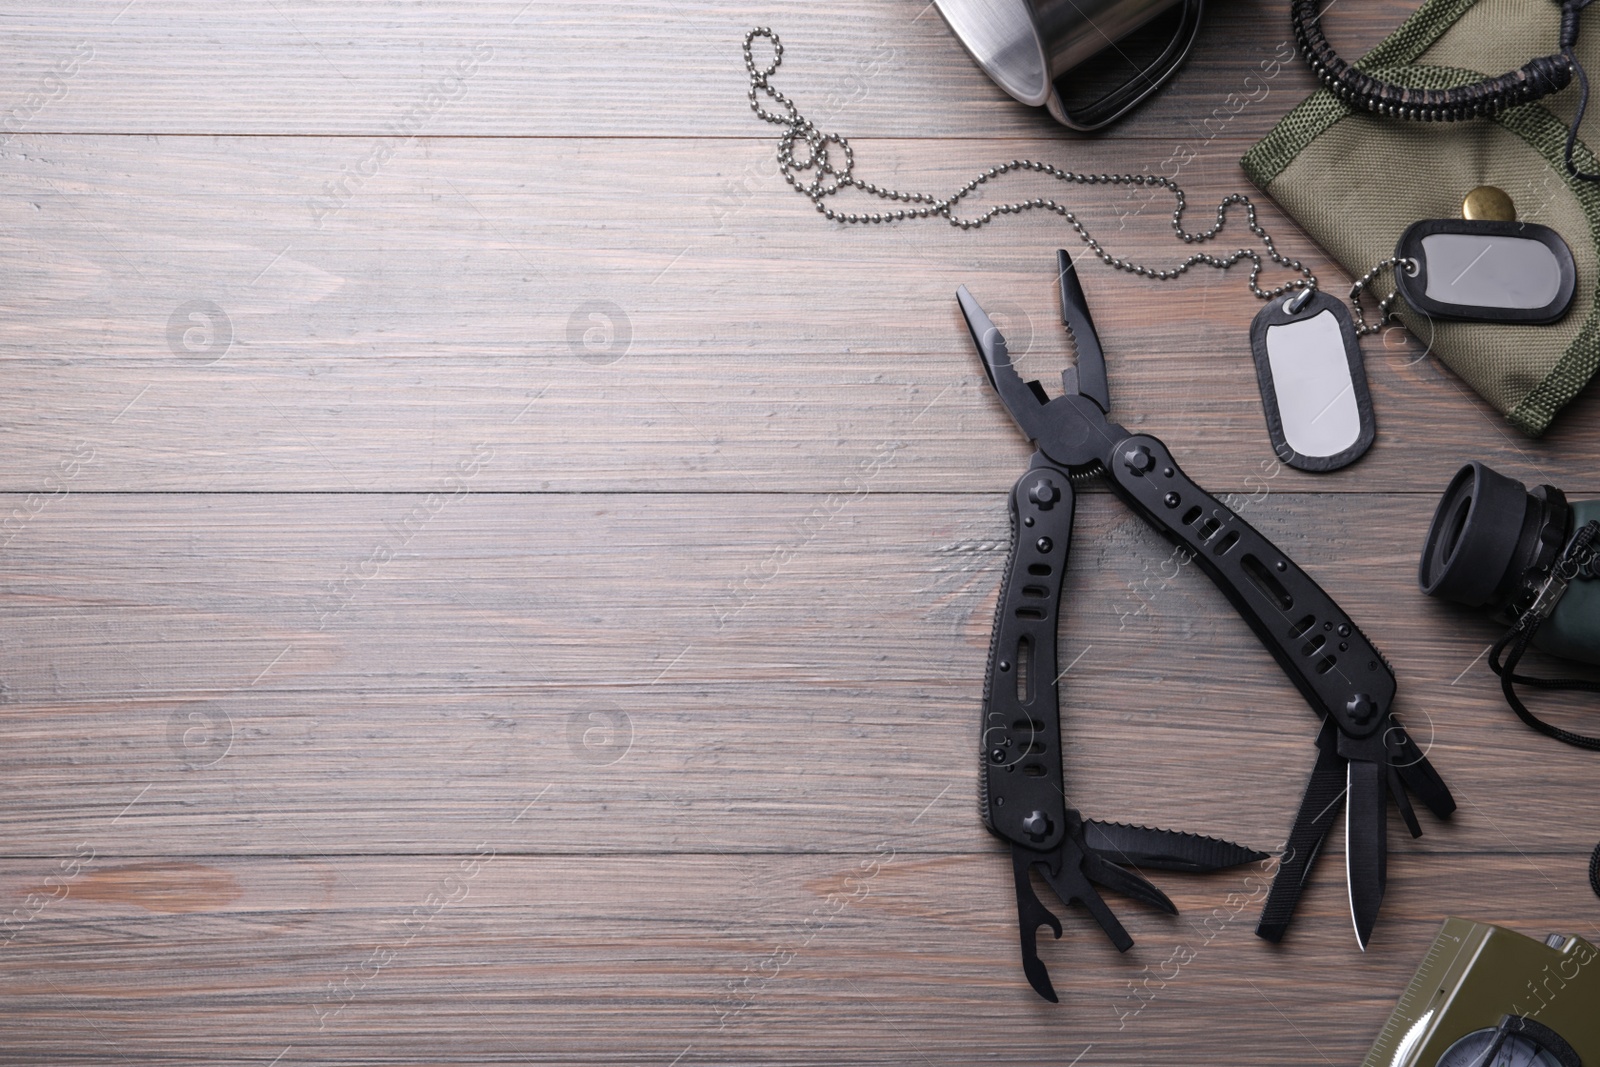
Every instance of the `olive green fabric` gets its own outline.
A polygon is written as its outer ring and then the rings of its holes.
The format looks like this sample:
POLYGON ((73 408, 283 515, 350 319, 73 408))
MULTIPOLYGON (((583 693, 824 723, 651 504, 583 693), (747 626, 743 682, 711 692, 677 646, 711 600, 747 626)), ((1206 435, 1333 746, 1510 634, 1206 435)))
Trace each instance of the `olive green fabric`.
MULTIPOLYGON (((1452 123, 1412 123, 1354 111, 1322 89, 1292 111, 1240 161, 1248 176, 1271 196, 1352 275, 1359 276, 1392 253, 1404 228, 1420 219, 1458 217, 1464 193, 1479 185, 1499 186, 1515 200, 1519 219, 1552 227, 1571 245, 1578 285, 1568 316, 1550 327, 1437 321, 1397 303, 1397 316, 1432 352, 1521 430, 1537 437, 1600 367, 1600 315, 1595 302, 1600 271, 1600 185, 1569 176, 1563 161, 1566 132, 1577 98, 1576 85, 1539 103, 1508 110, 1494 119, 1452 123)), ((1556 50, 1560 7, 1549 0, 1431 0, 1356 65, 1376 76, 1413 87, 1446 88, 1498 74, 1556 50)), ((1600 131, 1600 91, 1584 120, 1575 161, 1582 170, 1600 171, 1600 163, 1583 143, 1600 131)), ((1600 20, 1585 14, 1578 52, 1586 68, 1600 75, 1600 20)), ((1375 316, 1375 300, 1393 287, 1387 273, 1379 278, 1365 307, 1375 316)))

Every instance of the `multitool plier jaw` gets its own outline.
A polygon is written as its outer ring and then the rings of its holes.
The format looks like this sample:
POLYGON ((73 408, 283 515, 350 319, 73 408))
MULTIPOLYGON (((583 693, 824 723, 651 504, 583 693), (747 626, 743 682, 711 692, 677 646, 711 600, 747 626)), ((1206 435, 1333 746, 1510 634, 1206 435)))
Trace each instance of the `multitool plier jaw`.
POLYGON ((1077 343, 1077 363, 1062 371, 1063 394, 1051 400, 1038 381, 1024 382, 1012 361, 1002 334, 964 285, 957 290, 959 304, 990 382, 1020 429, 1049 460, 1077 476, 1108 467, 1116 444, 1129 436, 1127 429, 1107 420, 1110 403, 1103 355, 1073 263, 1064 251, 1059 251, 1058 264, 1064 322, 1077 343))

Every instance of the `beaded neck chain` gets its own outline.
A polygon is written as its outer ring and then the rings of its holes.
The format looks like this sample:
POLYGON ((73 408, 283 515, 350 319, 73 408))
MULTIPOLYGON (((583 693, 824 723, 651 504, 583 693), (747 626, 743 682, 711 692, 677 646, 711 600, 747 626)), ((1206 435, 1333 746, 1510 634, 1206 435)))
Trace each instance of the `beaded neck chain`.
MULTIPOLYGON (((1223 196, 1217 207, 1215 224, 1206 230, 1191 233, 1182 227, 1187 196, 1174 180, 1150 174, 1083 174, 1031 159, 1013 159, 984 170, 947 197, 892 189, 854 177, 854 151, 848 139, 837 133, 822 133, 770 80, 781 65, 784 49, 778 34, 763 26, 747 32, 742 49, 750 81, 748 98, 752 111, 764 121, 784 127, 777 146, 778 165, 786 181, 814 204, 818 212, 831 221, 847 224, 882 224, 937 217, 962 230, 976 229, 1000 216, 1042 210, 1056 213, 1072 227, 1089 251, 1108 266, 1140 277, 1163 281, 1178 278, 1199 264, 1224 271, 1245 260, 1252 262, 1247 284, 1252 295, 1264 301, 1298 289, 1304 298, 1319 287, 1315 274, 1298 260, 1283 255, 1258 221, 1256 207, 1245 194, 1223 196), (1015 172, 1033 172, 1071 185, 1104 185, 1164 189, 1175 197, 1170 222, 1176 238, 1187 244, 1200 244, 1218 237, 1225 227, 1229 206, 1243 205, 1249 230, 1261 241, 1262 249, 1240 248, 1221 256, 1198 251, 1168 268, 1155 268, 1110 254, 1066 205, 1046 196, 991 206, 968 218, 957 214, 962 201, 988 182, 1015 172), (836 210, 828 200, 848 187, 901 206, 874 212, 848 212, 836 210), (1258 278, 1267 260, 1300 275, 1270 289, 1261 288, 1258 278), (774 53, 770 61, 759 66, 753 51, 757 38, 769 40, 774 53), (761 98, 763 94, 780 111, 768 110, 761 98)), ((1359 336, 1379 331, 1396 300, 1393 292, 1380 301, 1380 321, 1369 325, 1364 318, 1358 296, 1385 269, 1399 264, 1387 259, 1352 285, 1349 298, 1359 336)))

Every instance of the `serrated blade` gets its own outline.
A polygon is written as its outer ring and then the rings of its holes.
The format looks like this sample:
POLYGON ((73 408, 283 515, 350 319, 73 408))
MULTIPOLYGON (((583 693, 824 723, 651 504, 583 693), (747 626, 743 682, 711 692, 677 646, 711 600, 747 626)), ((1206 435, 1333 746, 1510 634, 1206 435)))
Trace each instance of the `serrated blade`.
POLYGON ((1267 858, 1267 854, 1221 839, 1177 831, 1087 820, 1084 824, 1086 846, 1110 861, 1132 866, 1199 873, 1223 869, 1267 858))

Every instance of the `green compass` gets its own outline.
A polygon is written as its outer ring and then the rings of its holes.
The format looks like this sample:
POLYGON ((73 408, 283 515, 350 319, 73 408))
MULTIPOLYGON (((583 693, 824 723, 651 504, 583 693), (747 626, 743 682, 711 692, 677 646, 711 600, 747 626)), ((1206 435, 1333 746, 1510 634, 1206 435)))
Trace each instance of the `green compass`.
POLYGON ((1600 949, 1580 938, 1554 934, 1542 941, 1493 925, 1453 917, 1445 923, 1364 1062, 1363 1067, 1600 1067, 1600 949))

